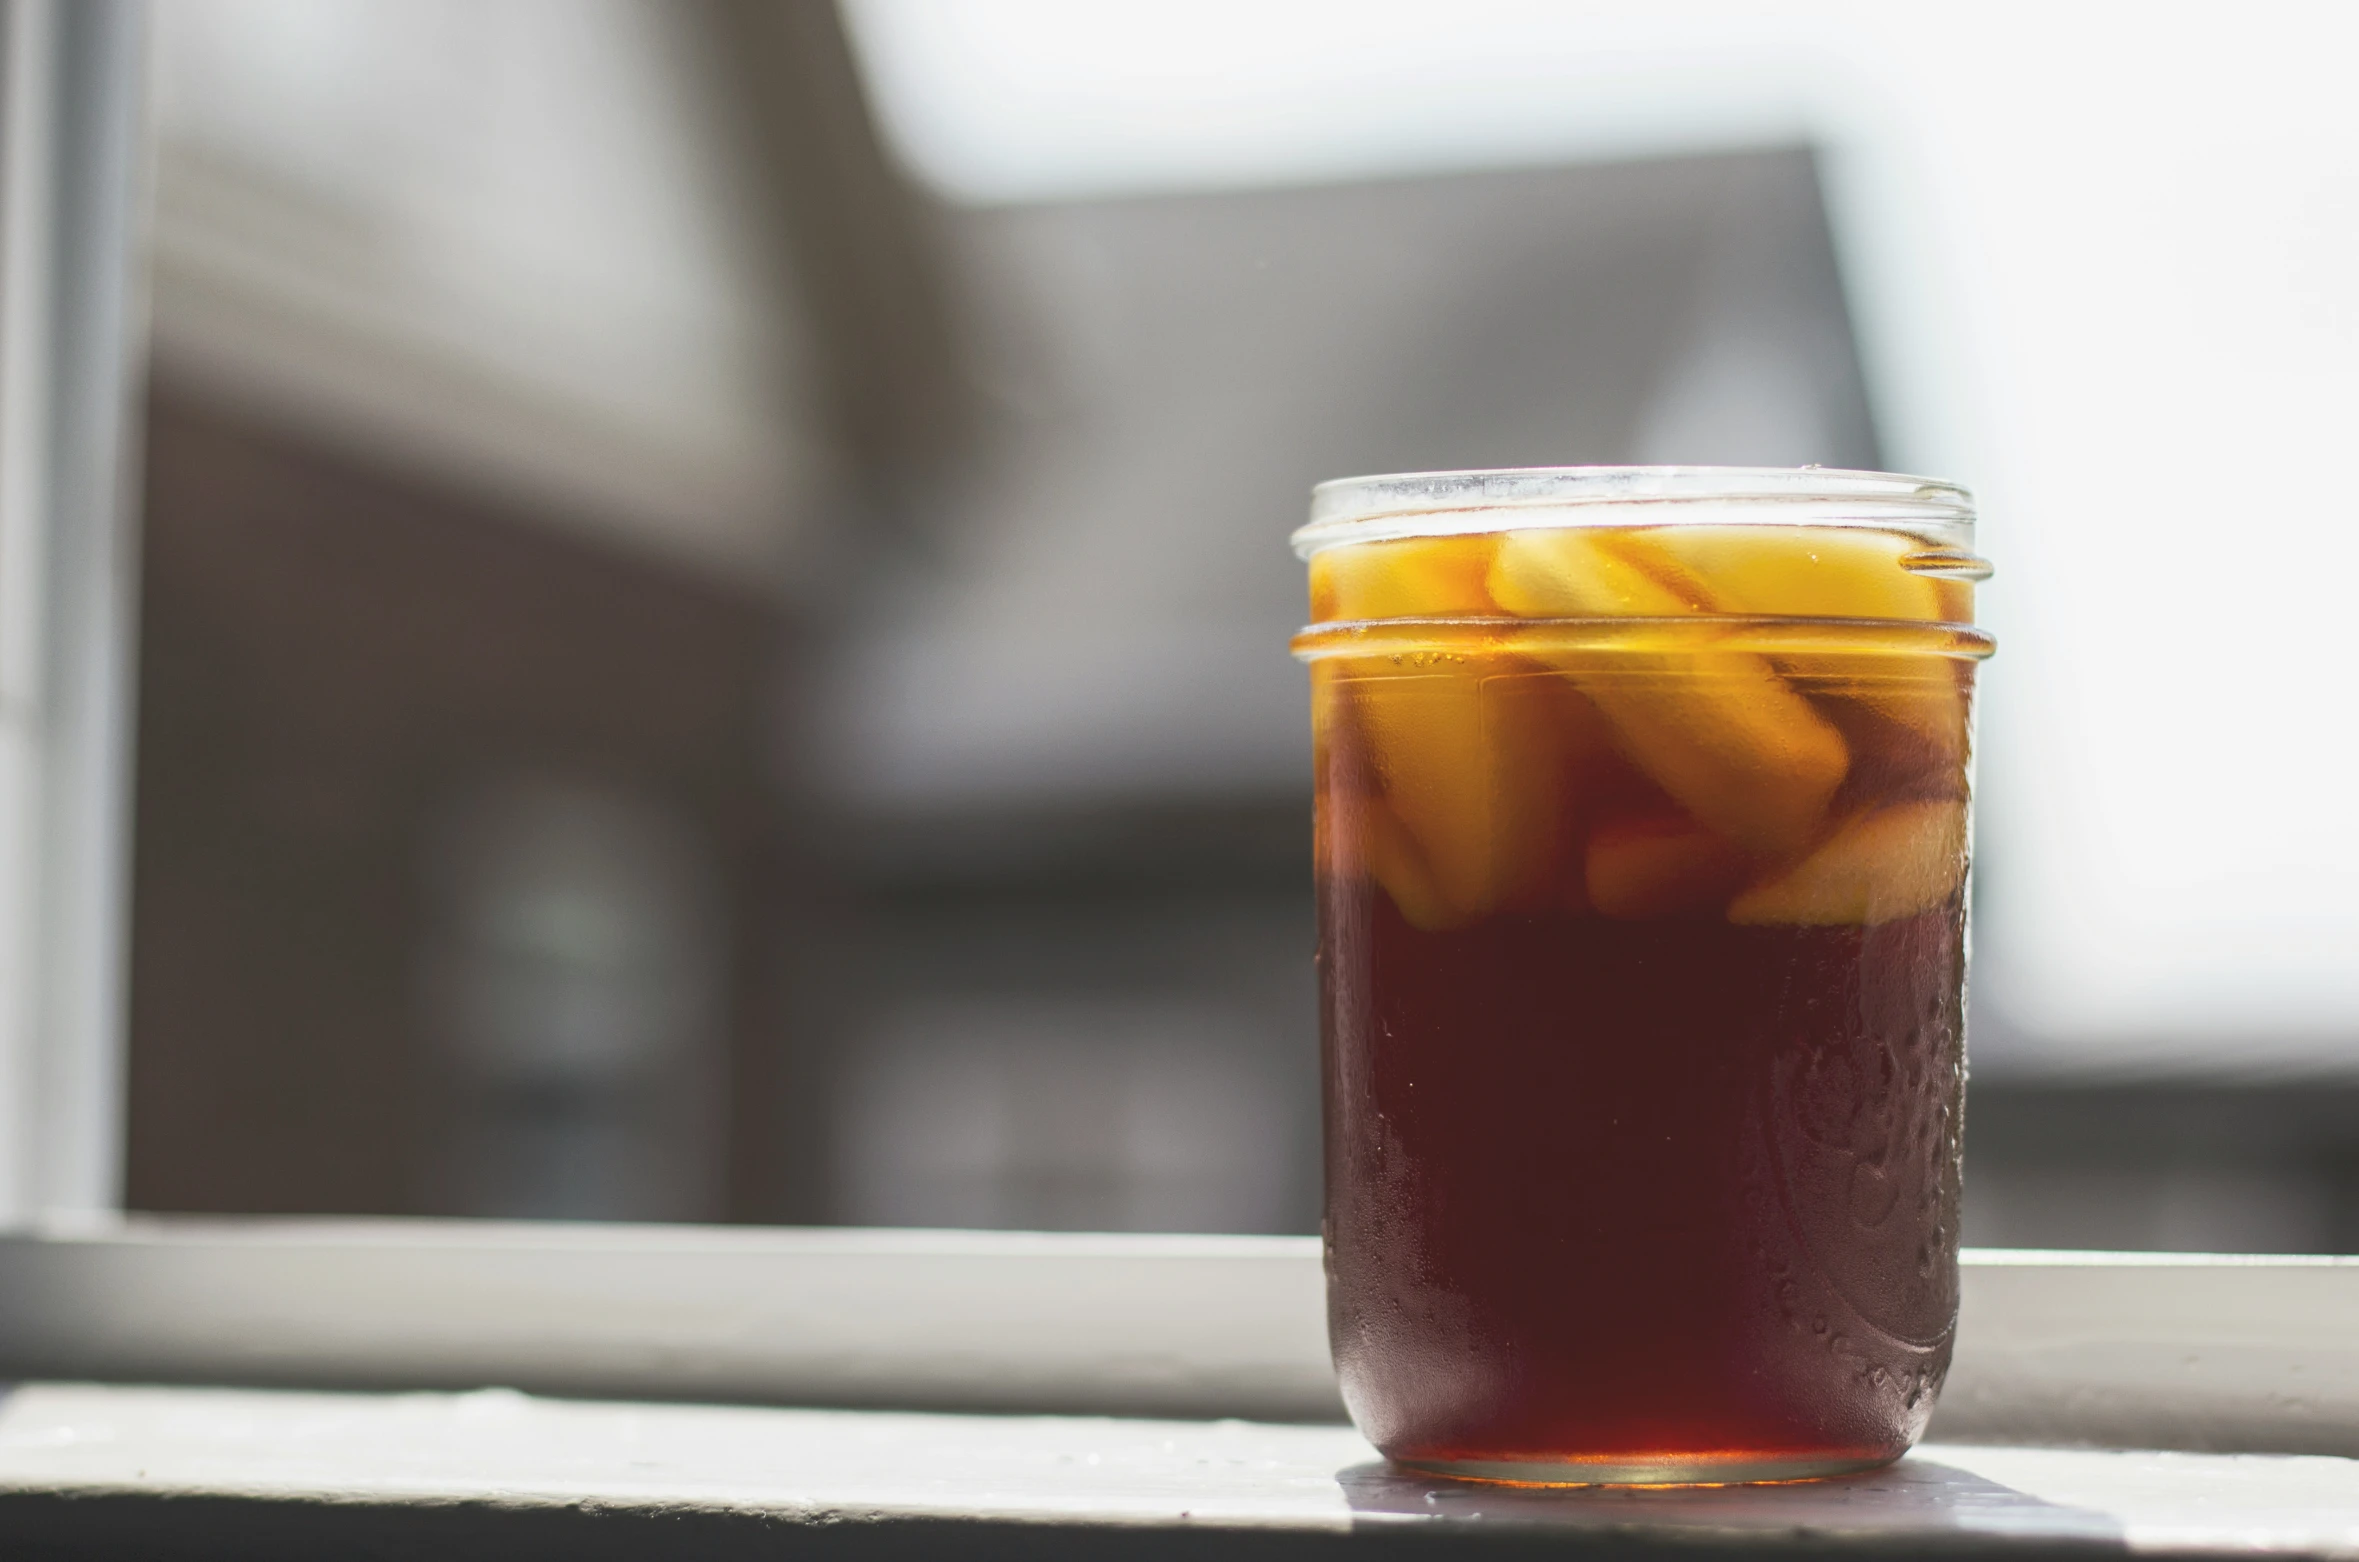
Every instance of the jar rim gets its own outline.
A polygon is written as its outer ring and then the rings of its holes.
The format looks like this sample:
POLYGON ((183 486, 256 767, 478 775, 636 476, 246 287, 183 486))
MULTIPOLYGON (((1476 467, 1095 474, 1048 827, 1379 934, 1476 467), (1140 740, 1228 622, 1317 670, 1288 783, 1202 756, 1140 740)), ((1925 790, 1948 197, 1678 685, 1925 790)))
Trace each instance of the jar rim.
POLYGON ((1366 475, 1325 481, 1313 488, 1309 521, 1290 536, 1293 549, 1303 558, 1337 544, 1418 536, 1576 525, 1739 524, 1866 526, 1907 531, 1953 547, 1971 544, 1975 505, 1968 489, 1946 480, 1904 474, 1836 468, 1656 465, 1531 467, 1366 475))

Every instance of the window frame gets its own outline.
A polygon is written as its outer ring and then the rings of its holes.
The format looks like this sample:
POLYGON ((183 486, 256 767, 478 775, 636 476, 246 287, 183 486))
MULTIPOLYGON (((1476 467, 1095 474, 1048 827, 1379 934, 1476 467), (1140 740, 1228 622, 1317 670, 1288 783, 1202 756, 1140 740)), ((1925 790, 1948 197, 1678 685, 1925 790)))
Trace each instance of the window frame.
POLYGON ((8 0, 0 18, 0 569, 0 996, 0 1220, 113 1209, 120 1201, 130 780, 138 560, 134 451, 143 342, 144 8, 141 0, 8 0))

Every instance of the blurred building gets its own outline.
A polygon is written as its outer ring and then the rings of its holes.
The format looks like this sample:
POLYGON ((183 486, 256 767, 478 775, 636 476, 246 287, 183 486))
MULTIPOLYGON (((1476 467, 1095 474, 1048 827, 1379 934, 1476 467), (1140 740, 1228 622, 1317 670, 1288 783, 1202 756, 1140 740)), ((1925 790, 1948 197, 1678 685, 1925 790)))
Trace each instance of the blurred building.
POLYGON ((152 374, 130 1081, 130 1201, 145 1208, 706 1217, 773 1214, 775 1176, 740 1161, 780 1137, 756 1112, 777 1065, 763 948, 786 813, 768 761, 781 670, 855 479, 825 346, 805 330, 807 276, 783 235, 764 109, 811 59, 848 84, 847 62, 720 5, 212 0, 158 10, 152 374))
POLYGON ((529 1193, 560 1173, 494 1169, 487 1132, 596 1137, 601 1119, 653 1111, 615 1154, 659 1169, 598 1209, 681 1216, 722 1213, 731 1048, 760 1046, 721 992, 749 974, 731 940, 764 892, 759 870, 776 825, 757 750, 780 635, 775 602, 616 551, 417 471, 375 463, 268 420, 238 418, 181 381, 160 379, 149 410, 146 574, 135 870, 128 1188, 135 1207, 581 1213, 573 1193, 529 1193))
POLYGON ((846 1214, 934 1223, 1093 1223, 1062 1210, 1167 1210, 1115 1223, 1309 1230, 1316 1221, 1316 1060, 1303 674, 1284 651, 1304 612, 1303 572, 1283 543, 1322 476, 1375 469, 1669 458, 1873 466, 1876 454, 1809 156, 1795 153, 1392 181, 1338 187, 1012 206, 942 214, 945 265, 968 323, 981 433, 970 466, 924 512, 925 548, 899 557, 845 632, 804 760, 848 826, 839 868, 861 907, 859 951, 843 967, 864 979, 836 1048, 848 1109, 835 1123, 846 1214), (958 1101, 985 1118, 1000 1095, 1041 1102, 1043 1116, 991 1162, 943 1172, 958 1101), (1024 1193, 1040 1161, 1101 1167, 1101 1191, 1072 1205, 1024 1193), (1185 1132, 1228 1189, 1157 1145, 1185 1132), (1111 1122, 1138 1121, 1135 1166, 1104 1144, 1111 1122))
MULTIPOLYGON (((1860 161, 1814 154, 1809 123, 1761 104, 1776 61, 1737 71, 1699 145, 1582 131, 1554 153, 1513 142, 1517 116, 1457 98, 1464 168, 1374 136, 1348 158, 1280 114, 1190 177, 1123 140, 1051 142, 1060 88, 1034 82, 1031 131, 976 135, 1000 60, 976 19, 875 2, 853 8, 866 73, 828 6, 763 0, 184 0, 159 12, 154 329, 132 1056, 131 1201, 154 1209, 391 1211, 1156 1229, 1311 1230, 1317 1214, 1316 1048, 1302 676, 1284 649, 1302 614, 1302 570, 1283 545, 1315 480, 1373 470, 1638 460, 1872 466, 1923 447, 1927 401, 1893 390, 1890 272, 1860 269, 1860 161), (1272 175, 1239 161, 1292 135, 1314 153, 1272 175)), ((2359 1244, 2359 1116, 2346 1088, 2047 1070, 2037 1014, 1979 1012, 1968 1240, 2068 1245, 2347 1247, 2359 1244)), ((1658 69, 1628 36, 1616 70, 1658 69)), ((2012 876, 2002 820, 1985 859, 2012 876)))

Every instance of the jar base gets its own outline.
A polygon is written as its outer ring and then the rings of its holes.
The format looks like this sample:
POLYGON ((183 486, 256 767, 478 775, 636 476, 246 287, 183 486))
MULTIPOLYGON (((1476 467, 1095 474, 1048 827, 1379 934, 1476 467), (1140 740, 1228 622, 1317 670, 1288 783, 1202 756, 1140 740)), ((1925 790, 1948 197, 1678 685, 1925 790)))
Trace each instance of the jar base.
POLYGON ((1689 1487, 1805 1481, 1864 1472, 1888 1465, 1900 1455, 1863 1456, 1854 1454, 1714 1453, 1571 1457, 1560 1460, 1444 1460, 1395 1456, 1391 1462, 1404 1472, 1470 1482, 1523 1487, 1689 1487))

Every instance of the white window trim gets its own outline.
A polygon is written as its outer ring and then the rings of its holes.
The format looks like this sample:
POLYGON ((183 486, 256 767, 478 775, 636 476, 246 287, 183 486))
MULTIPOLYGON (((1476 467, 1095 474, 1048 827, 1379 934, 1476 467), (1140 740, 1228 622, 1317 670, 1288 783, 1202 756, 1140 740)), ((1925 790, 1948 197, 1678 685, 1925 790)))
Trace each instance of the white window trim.
MULTIPOLYGON (((430 1220, 141 1218, 0 1240, 0 1374, 21 1377, 425 1389, 500 1386, 571 1396, 1305 1421, 1341 1418, 1325 1334, 1323 1273, 1316 1238, 533 1224, 430 1220)), ((1968 1251, 1957 1355, 1931 1435, 1946 1440, 2359 1456, 2359 1258, 1968 1251)))
POLYGON ((138 270, 145 14, 142 0, 0 0, 0 1221, 116 1207, 120 1199, 129 797, 138 562, 133 433, 144 332, 138 270))

